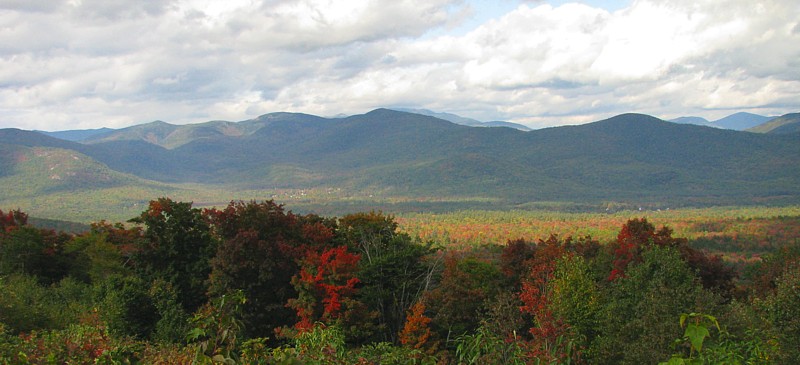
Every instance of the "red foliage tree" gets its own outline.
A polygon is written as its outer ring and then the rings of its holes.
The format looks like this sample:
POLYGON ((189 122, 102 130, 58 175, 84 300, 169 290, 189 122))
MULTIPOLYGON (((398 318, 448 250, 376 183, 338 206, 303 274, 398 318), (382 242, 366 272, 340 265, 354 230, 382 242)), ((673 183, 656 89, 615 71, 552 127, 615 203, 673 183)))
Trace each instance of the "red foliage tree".
POLYGON ((209 291, 210 296, 219 296, 239 290, 243 291, 247 301, 243 307, 243 319, 246 335, 252 337, 265 337, 272 336, 276 328, 293 324, 295 319, 292 311, 285 307, 288 300, 297 296, 290 280, 299 270, 296 262, 302 257, 303 246, 302 227, 297 216, 290 212, 284 211, 283 206, 272 201, 258 202, 240 202, 232 202, 224 209, 208 209, 203 212, 204 217, 210 224, 213 234, 221 241, 216 254, 211 263, 212 268, 209 291))
POLYGON ((313 250, 308 250, 305 257, 301 262, 300 272, 291 280, 298 292, 298 298, 289 300, 288 306, 296 310, 299 320, 294 327, 300 330, 306 330, 311 329, 315 321, 333 322, 342 317, 344 311, 348 309, 346 304, 355 293, 359 279, 355 277, 360 256, 349 252, 345 246, 339 246, 318 252, 313 250))
POLYGON ((696 270, 704 287, 717 290, 726 296, 732 295, 734 273, 732 269, 724 264, 719 256, 710 257, 701 251, 689 247, 687 238, 672 238, 672 230, 665 226, 656 231, 655 227, 644 218, 629 220, 622 228, 613 247, 613 253, 614 257, 612 270, 608 279, 612 281, 625 276, 625 271, 632 262, 641 262, 642 250, 648 246, 671 247, 677 248, 682 258, 692 269, 696 270))
MULTIPOLYGON (((243 290, 248 302, 243 306, 243 319, 247 335, 251 337, 272 337, 277 329, 296 324, 295 309, 287 307, 287 303, 298 296, 293 280, 300 275, 301 266, 308 266, 308 258, 312 256, 319 259, 324 251, 334 247, 334 232, 337 221, 313 215, 296 215, 273 201, 232 202, 223 209, 208 209, 203 213, 210 225, 213 233, 221 242, 212 263, 212 272, 210 278, 210 294, 216 296, 236 290, 243 290)), ((306 267, 307 272, 315 271, 306 267)))
POLYGON ((526 267, 523 263, 532 258, 535 252, 536 248, 535 244, 528 242, 523 239, 519 239, 515 240, 509 240, 503 249, 500 258, 500 265, 502 271, 514 285, 518 289, 521 278, 525 275, 526 267))
POLYGON ((654 225, 650 223, 644 218, 640 219, 631 219, 623 226, 618 235, 616 243, 613 247, 614 254, 613 267, 609 277, 610 281, 623 277, 628 266, 632 262, 640 262, 642 248, 649 245, 676 247, 686 245, 687 239, 675 238, 672 237, 672 230, 665 226, 656 231, 654 225))
POLYGON ((14 229, 27 224, 27 220, 28 218, 27 214, 19 210, 12 210, 5 213, 0 209, 0 233, 7 233, 14 229))
POLYGON ((553 277, 558 259, 569 254, 565 246, 569 241, 561 242, 557 236, 551 235, 547 241, 539 240, 534 256, 525 262, 525 267, 529 269, 527 276, 523 280, 520 295, 523 304, 520 308, 522 312, 531 315, 534 320, 534 326, 529 329, 532 339, 529 343, 532 358, 547 359, 554 353, 562 353, 558 351, 550 351, 558 342, 558 337, 564 335, 568 329, 567 325, 555 316, 550 308, 549 303, 548 283, 553 277))

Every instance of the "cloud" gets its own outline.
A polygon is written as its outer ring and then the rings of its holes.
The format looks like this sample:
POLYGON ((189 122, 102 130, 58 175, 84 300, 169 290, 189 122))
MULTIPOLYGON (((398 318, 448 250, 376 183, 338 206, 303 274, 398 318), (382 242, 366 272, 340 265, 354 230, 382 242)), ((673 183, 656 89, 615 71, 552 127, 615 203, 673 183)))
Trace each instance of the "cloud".
POLYGON ((531 123, 555 124, 601 117, 629 111, 646 112, 665 117, 718 109, 730 110, 745 109, 774 113, 770 99, 783 100, 798 92, 798 68, 792 66, 800 49, 792 15, 798 13, 798 5, 788 1, 774 2, 754 8, 751 2, 637 1, 627 8, 612 13, 582 5, 569 4, 556 8, 545 5, 533 7, 523 6, 499 20, 485 25, 469 35, 482 51, 480 56, 466 63, 466 82, 470 85, 497 91, 507 90, 500 95, 514 102, 507 104, 498 100, 496 104, 506 116, 531 123), (544 123, 547 115, 567 117, 544 123))
POLYGON ((554 6, 542 1, 522 2, 505 14, 487 19, 472 30, 447 33, 480 17, 471 1, 447 0, 428 1, 236 0, 225 1, 199 0, 155 1, 79 0, 40 2, 6 0, 0 4, 0 126, 45 129, 106 126, 117 127, 159 119, 175 123, 200 122, 211 119, 241 120, 272 111, 295 111, 325 115, 361 113, 380 106, 408 106, 450 112, 482 120, 512 120, 536 127, 587 122, 626 112, 641 112, 667 118, 695 114, 714 119, 741 110, 767 114, 795 113, 800 107, 797 95, 800 90, 800 5, 791 0, 773 0, 755 4, 745 1, 638 0, 616 10, 575 3, 554 6))

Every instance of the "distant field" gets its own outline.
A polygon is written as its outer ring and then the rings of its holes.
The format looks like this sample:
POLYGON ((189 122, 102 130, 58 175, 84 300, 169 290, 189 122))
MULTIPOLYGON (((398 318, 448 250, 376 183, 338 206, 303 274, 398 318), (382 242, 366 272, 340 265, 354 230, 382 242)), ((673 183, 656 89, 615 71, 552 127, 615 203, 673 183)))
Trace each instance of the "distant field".
POLYGON ((472 245, 501 243, 520 238, 528 240, 547 239, 551 233, 566 237, 590 236, 602 242, 613 241, 624 223, 633 218, 646 218, 658 228, 665 225, 674 230, 673 237, 688 238, 692 245, 720 254, 728 261, 750 260, 779 246, 800 241, 800 206, 784 207, 726 207, 645 211, 629 210, 612 213, 568 213, 548 211, 489 211, 471 210, 442 214, 427 214, 411 213, 398 215, 397 219, 403 231, 423 239, 454 245, 472 245))
POLYGON ((506 210, 511 208, 494 200, 480 197, 471 198, 459 197, 408 197, 386 196, 381 191, 369 190, 355 192, 331 188, 303 189, 233 189, 223 186, 199 184, 160 184, 152 186, 134 186, 128 185, 73 191, 49 191, 45 193, 29 194, 0 195, 0 210, 20 209, 32 216, 49 219, 63 220, 88 224, 97 221, 123 222, 138 215, 146 209, 149 201, 161 197, 168 197, 177 201, 193 202, 195 207, 204 208, 226 206, 231 200, 257 201, 272 200, 285 205, 287 209, 301 214, 312 213, 325 216, 340 216, 350 213, 375 210, 396 214, 407 212, 443 212, 476 209, 506 210))
POLYGON ((800 240, 800 205, 777 207, 761 207, 667 208, 657 205, 643 205, 642 210, 634 209, 638 205, 617 203, 596 204, 584 203, 540 202, 512 205, 488 198, 396 197, 382 195, 381 191, 351 192, 339 189, 312 189, 230 190, 218 186, 194 184, 166 184, 143 188, 123 186, 69 193, 56 191, 31 198, 8 196, 0 198, 0 210, 21 209, 33 217, 88 224, 95 221, 124 222, 145 210, 149 200, 166 196, 178 201, 190 201, 200 208, 225 206, 232 200, 273 200, 300 214, 313 213, 325 216, 342 216, 349 213, 378 210, 395 215, 402 230, 421 239, 448 245, 502 244, 513 239, 537 240, 546 238, 551 234, 567 237, 589 236, 602 242, 613 241, 622 225, 631 218, 646 218, 657 227, 666 225, 674 231, 673 236, 688 238, 693 246, 721 254, 729 261, 751 260, 782 245, 800 240))

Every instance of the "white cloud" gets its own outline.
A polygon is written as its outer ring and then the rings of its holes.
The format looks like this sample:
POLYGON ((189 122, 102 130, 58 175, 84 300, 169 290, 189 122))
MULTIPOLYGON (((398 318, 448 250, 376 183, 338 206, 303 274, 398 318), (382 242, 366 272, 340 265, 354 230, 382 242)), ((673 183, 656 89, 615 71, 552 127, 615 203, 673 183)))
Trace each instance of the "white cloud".
POLYGON ((211 119, 240 120, 273 111, 296 111, 324 115, 361 113, 380 106, 410 106, 457 113, 483 120, 510 120, 540 126, 589 122, 625 112, 643 112, 666 118, 696 114, 713 119, 741 110, 772 115, 800 110, 800 4, 792 0, 774 0, 756 3, 738 0, 640 0, 609 10, 573 2, 555 6, 539 1, 525 3, 466 32, 459 28, 477 7, 469 1, 376 0, 353 2, 326 0, 136 1, 79 0, 40 2, 0 0, 0 126, 45 129, 109 126, 116 127, 159 119, 175 123, 200 122, 211 119))

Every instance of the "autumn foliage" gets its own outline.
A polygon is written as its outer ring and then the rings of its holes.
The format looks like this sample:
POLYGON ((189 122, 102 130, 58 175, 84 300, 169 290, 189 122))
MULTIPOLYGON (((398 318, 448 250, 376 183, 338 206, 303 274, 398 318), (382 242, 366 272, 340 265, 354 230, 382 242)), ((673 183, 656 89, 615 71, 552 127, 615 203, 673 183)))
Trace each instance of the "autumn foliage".
POLYGON ((300 272, 291 280, 299 294, 299 298, 289 300, 288 305, 297 311, 298 321, 295 325, 296 329, 305 330, 311 329, 316 321, 333 323, 342 316, 342 312, 347 309, 347 303, 356 292, 355 286, 360 280, 354 276, 358 266, 359 255, 348 252, 346 247, 340 246, 318 252, 309 250, 301 262, 300 272))
POLYGON ((11 210, 5 213, 0 209, 0 233, 6 232, 6 233, 16 228, 27 224, 28 215, 24 213, 19 210, 11 210))
POLYGON ((404 327, 399 336, 399 340, 401 344, 409 348, 431 352, 435 351, 436 347, 432 339, 432 332, 430 328, 431 319, 425 315, 426 306, 421 300, 412 306, 408 313, 404 327))
MULTIPOLYGON (((775 218, 776 225, 748 221, 746 227, 760 226, 782 242, 762 247, 764 259, 748 267, 738 266, 697 246, 697 241, 677 237, 670 227, 657 228, 646 218, 629 219, 617 227, 615 238, 597 240, 588 236, 546 235, 542 238, 452 246, 446 241, 425 241, 402 232, 393 216, 374 211, 333 218, 294 213, 273 201, 231 202, 224 207, 201 209, 163 197, 150 202, 144 212, 126 224, 97 222, 84 234, 68 234, 32 227, 22 211, 0 212, 0 358, 0 363, 273 363, 378 364, 570 363, 627 364, 661 361, 689 349, 682 345, 682 327, 676 322, 682 313, 709 313, 730 326, 712 330, 703 350, 715 359, 736 359, 743 363, 794 363, 797 351, 797 288, 800 251, 777 227, 792 220, 775 218)), ((699 227, 711 231, 725 230, 730 220, 699 227)))

